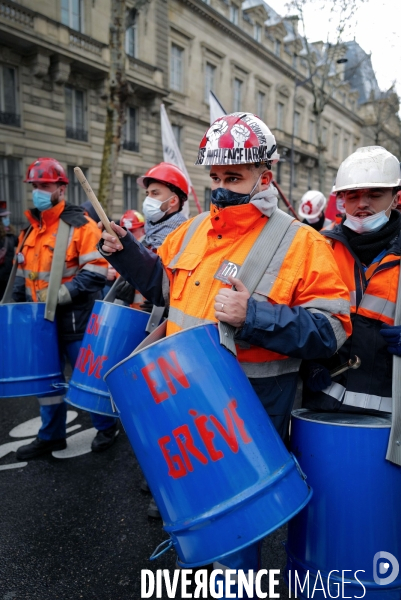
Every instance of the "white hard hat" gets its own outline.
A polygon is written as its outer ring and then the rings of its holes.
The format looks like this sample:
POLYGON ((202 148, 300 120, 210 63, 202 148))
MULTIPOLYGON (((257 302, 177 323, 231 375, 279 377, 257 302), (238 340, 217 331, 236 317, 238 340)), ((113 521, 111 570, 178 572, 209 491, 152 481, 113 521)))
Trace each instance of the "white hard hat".
POLYGON ((202 139, 199 147, 198 158, 195 164, 200 165, 221 165, 244 164, 263 162, 277 163, 280 157, 276 149, 276 139, 268 127, 262 120, 252 113, 237 112, 220 117, 209 127, 202 139))
POLYGON ((369 188, 378 187, 386 187, 391 188, 401 185, 400 163, 396 157, 381 146, 368 146, 359 148, 352 154, 343 161, 339 168, 334 188, 336 192, 344 190, 369 188))
POLYGON ((302 198, 298 213, 301 218, 306 219, 311 223, 313 218, 317 221, 321 213, 324 209, 326 204, 326 198, 320 191, 316 190, 310 190, 304 194, 302 198))

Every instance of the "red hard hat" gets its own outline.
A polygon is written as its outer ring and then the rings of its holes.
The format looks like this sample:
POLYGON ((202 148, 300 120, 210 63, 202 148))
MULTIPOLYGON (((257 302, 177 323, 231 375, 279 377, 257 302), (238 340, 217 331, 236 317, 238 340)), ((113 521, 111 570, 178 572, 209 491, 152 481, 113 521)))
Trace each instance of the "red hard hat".
POLYGON ((60 163, 56 159, 48 157, 43 157, 36 160, 28 167, 25 180, 24 181, 28 183, 63 183, 68 184, 69 182, 64 169, 60 163))
POLYGON ((139 228, 144 226, 144 218, 142 214, 137 211, 129 209, 125 212, 121 218, 120 223, 121 226, 126 228, 127 230, 132 231, 139 228))
POLYGON ((172 185, 179 189, 188 197, 189 191, 189 185, 185 174, 176 166, 169 163, 163 162, 151 168, 142 176, 137 179, 137 184, 141 187, 147 189, 147 179, 154 179, 168 186, 172 185))

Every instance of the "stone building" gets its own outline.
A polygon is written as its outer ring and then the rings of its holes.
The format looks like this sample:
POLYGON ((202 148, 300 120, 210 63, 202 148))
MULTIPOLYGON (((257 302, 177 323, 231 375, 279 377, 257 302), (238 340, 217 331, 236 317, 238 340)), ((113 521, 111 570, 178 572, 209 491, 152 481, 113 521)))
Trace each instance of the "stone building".
MULTIPOLYGON (((127 0, 126 41, 126 71, 132 92, 127 105, 124 142, 120 157, 112 216, 118 218, 126 208, 141 207, 143 192, 137 189, 136 177, 163 158, 159 114, 160 102, 165 103, 177 139, 201 204, 207 206, 210 193, 207 169, 193 166, 199 142, 209 123, 208 91, 213 90, 227 111, 244 110, 257 113, 275 133, 283 160, 275 170, 276 179, 287 194, 289 183, 289 152, 294 132, 295 165, 293 198, 296 202, 305 191, 317 185, 317 148, 311 93, 307 85, 294 85, 307 77, 307 64, 299 55, 303 45, 296 31, 296 19, 282 19, 262 0, 163 0, 127 0)), ((29 189, 22 182, 28 164, 39 156, 54 156, 67 167, 71 182, 67 192, 69 200, 76 203, 83 201, 83 192, 73 177, 72 167, 79 165, 85 172, 95 191, 98 187, 102 154, 106 106, 105 99, 109 59, 108 43, 111 0, 18 0, 0 0, 0 199, 8 201, 15 225, 24 225, 23 212, 31 203, 29 189)), ((338 165, 361 141, 363 121, 357 109, 357 95, 345 80, 341 91, 330 101, 324 112, 327 174, 324 192, 328 195, 338 165)))

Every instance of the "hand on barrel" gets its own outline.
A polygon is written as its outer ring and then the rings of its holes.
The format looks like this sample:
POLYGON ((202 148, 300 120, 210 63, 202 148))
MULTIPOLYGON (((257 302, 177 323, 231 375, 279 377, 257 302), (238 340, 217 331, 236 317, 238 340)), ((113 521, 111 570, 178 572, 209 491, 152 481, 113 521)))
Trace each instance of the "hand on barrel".
POLYGON ((242 327, 245 321, 248 301, 250 294, 245 286, 239 279, 232 277, 228 277, 229 282, 237 289, 222 288, 216 296, 214 305, 215 311, 215 317, 220 321, 225 322, 237 328, 242 327))
POLYGON ((110 224, 112 229, 116 232, 116 237, 112 236, 104 230, 104 225, 100 222, 98 224, 99 229, 102 231, 103 244, 102 249, 105 253, 113 253, 117 251, 122 250, 123 247, 119 239, 124 237, 127 235, 127 231, 121 227, 117 225, 113 220, 110 224))

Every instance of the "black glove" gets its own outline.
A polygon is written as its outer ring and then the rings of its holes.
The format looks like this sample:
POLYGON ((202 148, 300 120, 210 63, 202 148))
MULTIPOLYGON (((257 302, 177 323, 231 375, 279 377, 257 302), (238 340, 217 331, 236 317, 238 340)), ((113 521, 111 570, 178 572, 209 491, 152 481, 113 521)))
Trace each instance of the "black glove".
POLYGON ((329 370, 325 367, 316 362, 310 361, 304 367, 305 379, 305 383, 307 387, 311 390, 316 392, 325 389, 331 385, 332 381, 329 370))
POLYGON ((143 303, 139 305, 140 309, 145 312, 151 313, 153 308, 153 303, 145 299, 143 303))
POLYGON ((118 289, 116 292, 116 299, 121 300, 128 306, 133 303, 135 295, 135 291, 134 287, 130 285, 127 281, 121 280, 125 282, 118 285, 118 289))

